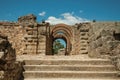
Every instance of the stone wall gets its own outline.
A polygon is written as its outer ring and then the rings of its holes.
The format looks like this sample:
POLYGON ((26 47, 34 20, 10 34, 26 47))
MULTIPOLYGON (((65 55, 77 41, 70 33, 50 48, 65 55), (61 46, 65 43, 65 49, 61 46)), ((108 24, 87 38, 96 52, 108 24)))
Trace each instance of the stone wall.
POLYGON ((8 38, 6 36, 0 35, 0 55, 1 53, 0 60, 0 80, 23 80, 23 75, 22 77, 23 70, 23 66, 22 62, 17 62, 16 59, 16 52, 14 48, 12 46, 10 42, 9 44, 8 38))
POLYGON ((4 35, 8 37, 8 39, 12 45, 12 47, 16 49, 17 54, 19 54, 23 53, 24 49, 24 36, 26 33, 25 29, 23 29, 25 28, 21 26, 17 23, 9 22, 0 22, 0 34, 4 35))
POLYGON ((115 34, 120 33, 120 26, 119 28, 120 24, 118 22, 117 26, 115 22, 107 22, 109 23, 105 22, 107 23, 101 22, 97 22, 95 23, 91 23, 91 27, 92 26, 89 33, 90 37, 89 38, 89 56, 94 57, 101 57, 103 55, 115 55, 116 53, 110 51, 113 51, 117 46, 118 45, 120 44, 120 41, 115 39, 115 36, 113 35, 117 35, 115 34))
MULTIPOLYGON (((110 55, 117 54, 113 51, 115 51, 113 48, 117 47, 117 44, 119 44, 120 38, 119 39, 120 31, 120 22, 90 22, 86 23, 82 23, 71 26, 72 30, 73 30, 72 35, 73 33, 72 45, 70 45, 72 49, 71 55, 72 54, 89 54, 89 56, 96 57, 100 57, 100 55, 110 55), (111 52, 112 49, 113 52, 111 52)), ((31 15, 23 16, 18 18, 18 22, 0 22, 0 34, 8 36, 8 38, 9 42, 13 45, 11 46, 16 49, 16 54, 41 54, 41 53, 45 54, 46 48, 46 24, 45 22, 39 23, 36 22, 36 18, 32 13, 31 15)), ((50 25, 51 27, 55 25, 50 25)))
POLYGON ((89 30, 91 27, 90 23, 79 23, 81 24, 76 24, 74 27, 74 45, 75 51, 74 49, 75 53, 76 54, 88 54, 88 44, 89 34, 89 30))
POLYGON ((41 53, 45 52, 45 25, 42 23, 38 23, 36 22, 36 18, 32 13, 31 15, 23 16, 18 18, 18 22, 0 22, 0 34, 7 36, 9 41, 12 45, 12 47, 16 49, 16 53, 17 55, 24 54, 32 54, 41 53))
POLYGON ((24 36, 25 44, 24 54, 43 54, 41 53, 45 54, 45 47, 46 49, 45 45, 46 41, 45 32, 45 25, 41 23, 42 24, 37 24, 33 26, 35 27, 27 27, 26 29, 26 33, 28 33, 24 36))

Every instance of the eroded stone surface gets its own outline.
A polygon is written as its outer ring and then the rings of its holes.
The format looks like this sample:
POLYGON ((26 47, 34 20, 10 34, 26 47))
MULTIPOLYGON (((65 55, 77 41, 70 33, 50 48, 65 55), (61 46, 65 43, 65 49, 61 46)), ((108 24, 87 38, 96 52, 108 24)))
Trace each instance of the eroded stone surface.
POLYGON ((0 79, 5 80, 22 80, 23 76, 22 78, 23 67, 22 69, 22 63, 20 62, 16 63, 16 54, 15 49, 12 48, 12 45, 11 45, 6 37, 2 35, 0 35, 0 42, 1 40, 0 45, 0 50, 3 52, 0 52, 1 56, 0 57, 0 79))

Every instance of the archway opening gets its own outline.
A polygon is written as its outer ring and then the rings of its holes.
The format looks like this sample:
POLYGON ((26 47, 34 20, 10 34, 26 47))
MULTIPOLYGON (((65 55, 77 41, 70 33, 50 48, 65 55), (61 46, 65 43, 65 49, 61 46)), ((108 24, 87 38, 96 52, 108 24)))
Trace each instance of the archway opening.
POLYGON ((57 24, 59 25, 55 25, 55 26, 50 28, 49 26, 49 30, 47 26, 46 28, 46 32, 48 30, 49 35, 48 33, 46 36, 46 55, 52 55, 59 54, 57 55, 61 54, 59 52, 62 52, 62 54, 66 55, 70 55, 70 54, 72 50, 72 44, 73 38, 72 40, 73 35, 72 32, 72 28, 67 25, 63 24, 57 24), (61 43, 63 42, 64 44, 64 50, 62 47, 62 50, 60 47, 59 51, 58 49, 56 52, 55 50, 56 46, 55 48, 55 44, 57 41, 61 43))
POLYGON ((53 40, 52 47, 52 53, 55 55, 65 55, 66 51, 67 43, 65 39, 59 38, 57 38, 53 40))

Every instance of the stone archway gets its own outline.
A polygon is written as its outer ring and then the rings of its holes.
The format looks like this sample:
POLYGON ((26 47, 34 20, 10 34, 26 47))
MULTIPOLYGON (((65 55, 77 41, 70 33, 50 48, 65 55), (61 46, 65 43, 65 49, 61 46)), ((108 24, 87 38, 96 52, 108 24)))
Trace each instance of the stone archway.
POLYGON ((65 24, 58 24, 54 26, 55 27, 50 28, 49 32, 50 30, 48 37, 47 35, 46 49, 46 55, 53 55, 53 50, 52 49, 54 40, 57 39, 61 39, 65 40, 66 44, 65 55, 69 55, 71 53, 72 49, 72 43, 73 35, 71 27, 65 24))

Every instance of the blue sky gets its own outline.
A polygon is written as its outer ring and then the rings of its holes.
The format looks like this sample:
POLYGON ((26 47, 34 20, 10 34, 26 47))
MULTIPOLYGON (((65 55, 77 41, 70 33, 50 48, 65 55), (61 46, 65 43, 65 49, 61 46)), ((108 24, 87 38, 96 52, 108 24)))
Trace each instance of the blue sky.
POLYGON ((95 19, 95 20, 100 21, 120 21, 120 0, 0 0, 0 20, 17 21, 17 18, 20 16, 26 15, 31 13, 36 15, 37 17, 37 21, 39 22, 43 19, 44 19, 49 22, 53 22, 57 23, 61 22, 65 22, 69 24, 69 23, 74 22, 72 23, 73 25, 75 20, 76 22, 83 21, 87 21, 95 19))

